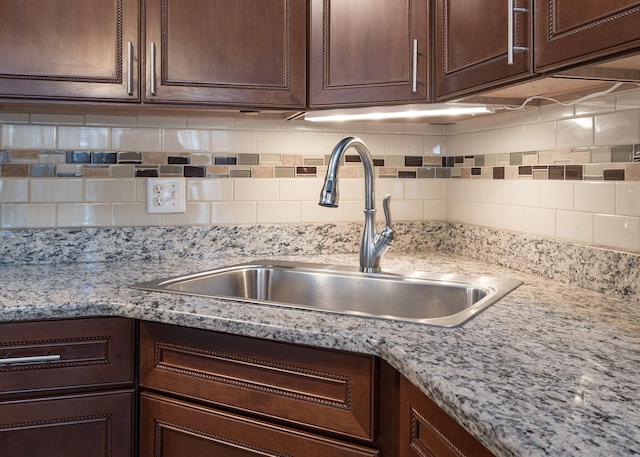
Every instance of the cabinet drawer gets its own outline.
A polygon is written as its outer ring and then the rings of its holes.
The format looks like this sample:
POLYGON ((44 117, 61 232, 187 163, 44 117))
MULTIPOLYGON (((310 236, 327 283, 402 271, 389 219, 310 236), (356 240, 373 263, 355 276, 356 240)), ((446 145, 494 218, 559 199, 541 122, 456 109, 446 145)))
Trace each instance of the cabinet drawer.
POLYGON ((134 391, 132 390, 57 397, 41 398, 33 400, 17 400, 0 402, 0 448, 3 456, 20 457, 46 456, 51 457, 131 457, 133 453, 133 407, 134 391))
POLYGON ((0 399, 56 389, 75 389, 99 386, 127 385, 133 383, 133 321, 121 318, 98 318, 70 320, 9 323, 0 324, 0 399))
POLYGON ((361 446, 354 445, 298 431, 256 420, 148 393, 142 393, 141 398, 141 426, 140 457, 181 457, 187 455, 197 456, 212 455, 229 457, 256 456, 320 457, 375 457, 379 455, 378 451, 361 446))
POLYGON ((162 324, 141 323, 140 385, 242 411, 356 438, 373 440, 373 399, 374 359, 369 356, 337 352, 162 324))

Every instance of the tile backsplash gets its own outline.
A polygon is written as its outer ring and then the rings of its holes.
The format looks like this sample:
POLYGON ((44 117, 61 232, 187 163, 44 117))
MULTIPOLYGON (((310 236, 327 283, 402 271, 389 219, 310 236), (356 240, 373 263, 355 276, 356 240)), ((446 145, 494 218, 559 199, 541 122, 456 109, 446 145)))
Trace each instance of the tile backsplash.
POLYGON ((344 136, 358 135, 367 143, 375 160, 377 201, 387 192, 393 195, 392 212, 396 221, 445 221, 531 234, 635 252, 640 250, 640 90, 607 96, 574 106, 551 105, 445 125, 391 122, 327 124, 319 125, 306 122, 214 117, 79 115, 0 113, 0 225, 1 229, 119 227, 284 223, 346 223, 362 221, 364 191, 358 155, 348 153, 341 171, 341 205, 333 210, 316 205, 331 148, 344 136), (183 176, 187 183, 187 211, 183 214, 147 214, 145 210, 146 176, 183 176))

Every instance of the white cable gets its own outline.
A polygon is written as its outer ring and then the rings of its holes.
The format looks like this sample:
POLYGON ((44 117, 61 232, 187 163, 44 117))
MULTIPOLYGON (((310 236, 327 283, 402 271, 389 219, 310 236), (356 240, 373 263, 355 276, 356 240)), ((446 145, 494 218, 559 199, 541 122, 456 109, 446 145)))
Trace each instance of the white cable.
POLYGON ((520 106, 516 107, 510 107, 504 106, 503 109, 516 111, 522 109, 529 103, 534 100, 539 99, 550 101, 564 106, 571 106, 593 98, 605 95, 615 90, 625 83, 623 82, 616 82, 613 86, 606 90, 599 92, 587 95, 573 101, 569 102, 561 102, 555 99, 549 97, 541 96, 532 96, 527 98, 520 106))

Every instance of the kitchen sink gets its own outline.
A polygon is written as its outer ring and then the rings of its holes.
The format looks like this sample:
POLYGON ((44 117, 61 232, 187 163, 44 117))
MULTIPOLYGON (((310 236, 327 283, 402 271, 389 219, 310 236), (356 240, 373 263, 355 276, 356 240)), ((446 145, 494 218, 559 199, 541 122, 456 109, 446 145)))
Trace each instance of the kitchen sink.
POLYGON ((521 284, 521 281, 481 276, 465 276, 449 274, 434 274, 422 272, 400 272, 388 271, 372 273, 364 273, 352 267, 298 262, 261 260, 254 263, 236 265, 178 277, 136 284, 130 287, 137 289, 201 296, 327 312, 450 327, 461 325, 502 298, 521 284))

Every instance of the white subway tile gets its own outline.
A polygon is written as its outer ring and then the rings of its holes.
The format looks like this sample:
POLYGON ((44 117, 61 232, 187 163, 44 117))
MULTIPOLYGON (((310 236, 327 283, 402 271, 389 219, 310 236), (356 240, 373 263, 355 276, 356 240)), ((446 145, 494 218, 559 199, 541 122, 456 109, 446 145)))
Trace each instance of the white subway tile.
POLYGON ((61 178, 52 179, 48 178, 32 178, 30 181, 30 202, 79 202, 83 201, 83 180, 78 178, 67 179, 61 178))
POLYGON ((453 201, 453 208, 452 221, 457 223, 468 224, 474 224, 474 204, 470 202, 458 201, 453 201))
POLYGON ((217 129, 230 130, 234 129, 234 122, 233 118, 204 117, 187 117, 187 128, 204 129, 217 129))
POLYGON ((474 206, 474 224, 477 225, 487 227, 496 227, 497 221, 497 215, 500 210, 500 205, 481 203, 476 203, 474 206))
POLYGON ((495 128, 490 130, 484 130, 471 134, 469 149, 469 153, 472 155, 480 155, 496 153, 498 150, 498 132, 495 128))
POLYGON ((287 178, 285 179, 279 179, 279 193, 281 201, 316 201, 316 204, 319 199, 320 193, 323 186, 324 180, 320 178, 287 178))
POLYGON ((287 132, 261 131, 258 134, 258 153, 263 154, 301 154, 302 148, 302 134, 299 132, 287 132))
POLYGON ((637 90, 623 92, 616 94, 617 100, 617 110, 623 110, 635 108, 640 108, 640 90, 636 89, 637 90))
POLYGON ((531 150, 552 149, 556 147, 556 122, 540 122, 542 123, 530 124, 525 125, 525 150, 527 151, 531 150))
POLYGON ((187 191, 187 200, 192 202, 197 201, 229 201, 233 200, 233 185, 234 181, 231 179, 216 179, 218 178, 206 179, 198 178, 196 179, 187 179, 186 183, 187 191))
MULTIPOLYGON (((347 134, 342 135, 343 138, 349 136, 355 136, 361 139, 366 145, 372 156, 399 155, 392 151, 390 152, 386 149, 387 145, 387 136, 383 134, 369 133, 356 132, 355 135, 347 134)), ((354 149, 351 149, 347 152, 350 154, 357 154, 354 149)))
POLYGON ((616 188, 615 183, 607 182, 576 182, 574 185, 574 210, 579 211, 595 213, 615 214, 616 204, 616 188))
POLYGON ((31 149, 56 149, 56 127, 51 126, 31 125, 3 125, 0 129, 0 136, 2 148, 31 149))
POLYGON ((572 210, 574 203, 574 183, 569 181, 547 181, 540 184, 540 207, 547 208, 565 210, 572 210))
POLYGON ((117 227, 140 226, 161 226, 161 214, 157 213, 150 214, 146 212, 146 203, 112 203, 111 225, 117 227))
POLYGON ((419 156, 424 155, 424 145, 423 136, 419 135, 407 135, 387 134, 385 137, 385 155, 419 156))
POLYGON ((511 204, 516 205, 530 207, 536 207, 540 205, 540 181, 534 180, 514 180, 511 184, 511 204))
POLYGON ((485 182, 485 200, 487 203, 500 204, 509 204, 511 200, 511 180, 491 180, 485 182))
POLYGON ((174 116, 153 116, 137 115, 137 125, 140 127, 153 127, 176 128, 186 128, 186 118, 182 117, 174 116))
POLYGON ((205 130, 183 129, 163 129, 163 150, 168 152, 191 151, 197 151, 204 152, 210 150, 209 137, 209 131, 205 130))
POLYGON ((535 208, 524 208, 524 220, 525 232, 550 237, 554 237, 556 234, 556 217, 555 210, 535 208))
POLYGON ((556 235, 558 238, 590 244, 593 243, 594 217, 593 213, 588 213, 568 211, 556 211, 556 235))
POLYGON ((301 222, 301 203, 299 202, 266 201, 259 201, 257 204, 257 223, 297 223, 301 222))
POLYGON ((29 199, 29 180, 26 178, 0 178, 0 203, 19 202, 27 202, 29 199))
POLYGON ((26 113, 0 113, 0 123, 13 124, 21 124, 19 123, 25 124, 29 123, 30 115, 26 113))
POLYGON ((89 202, 135 202, 137 193, 136 188, 136 179, 85 179, 84 201, 89 202))
POLYGON ((447 136, 426 136, 423 138, 424 144, 424 155, 437 156, 443 155, 447 153, 447 136))
POLYGON ((593 117, 581 117, 579 118, 563 120, 557 122, 557 139, 556 144, 558 148, 566 147, 593 146, 593 117))
POLYGON ((445 196, 446 200, 460 201, 464 201, 464 181, 460 179, 447 179, 444 184, 445 196))
POLYGON ((100 127, 58 127, 58 147, 61 149, 83 149, 87 150, 98 149, 109 149, 109 129, 100 127))
POLYGON ((424 208, 424 221, 445 221, 447 218, 447 205, 445 200, 429 200, 423 202, 424 208))
POLYGON ((424 200, 442 200, 444 197, 444 179, 404 179, 402 181, 404 185, 404 197, 399 197, 397 198, 424 200))
POLYGON ((137 116, 104 115, 99 115, 85 114, 85 124, 88 125, 104 126, 119 127, 135 127, 137 124, 137 116))
POLYGON ((241 153, 257 153, 257 133, 254 131, 215 130, 211 132, 211 151, 215 153, 226 153, 230 154, 241 153))
POLYGON ((69 204, 61 204, 57 205, 57 227, 106 227, 110 225, 110 205, 106 203, 89 204, 83 203, 73 203, 69 204))
POLYGON ((301 136, 301 153, 304 155, 310 155, 321 156, 330 155, 336 145, 344 136, 340 134, 323 133, 311 132, 313 133, 303 132, 301 136))
POLYGON ((595 145, 609 145, 635 143, 640 141, 640 110, 635 109, 599 115, 595 116, 595 145))
POLYGON ((161 214, 161 225, 166 226, 195 225, 208 225, 210 220, 210 204, 206 202, 188 202, 186 205, 186 211, 183 213, 165 213, 161 214))
POLYGON ((342 205, 337 208, 327 208, 320 206, 317 202, 311 201, 301 201, 301 223, 338 223, 343 221, 344 215, 344 209, 342 205))
POLYGON ((524 217, 524 207, 516 206, 500 206, 499 210, 496 215, 496 228, 504 230, 519 231, 521 232, 525 230, 524 217))
POLYGON ((161 129, 151 128, 112 128, 112 147, 117 150, 122 151, 161 151, 161 129))
POLYGON ((52 228, 56 227, 56 204, 3 204, 1 210, 1 227, 4 229, 19 229, 52 228))
POLYGON ((485 200, 485 180, 480 180, 465 179, 460 181, 463 183, 463 197, 464 201, 473 202, 478 202, 483 203, 485 200))
POLYGON ((498 130, 498 137, 497 146, 495 152, 519 152, 525 150, 525 130, 524 125, 515 125, 517 126, 508 127, 498 130))
POLYGON ((30 124, 39 124, 62 125, 80 125, 84 124, 84 115, 74 115, 70 114, 66 115, 62 114, 31 114, 30 119, 30 124))
POLYGON ((233 178, 234 196, 234 200, 239 201, 274 201, 279 199, 279 182, 275 179, 259 179, 233 178))
MULTIPOLYGON (((377 202, 382 202, 383 197, 387 194, 391 195, 392 201, 408 198, 404 196, 404 181, 410 180, 414 181, 418 179, 406 178, 408 179, 402 179, 385 178, 375 180, 375 194, 377 202)), ((363 194, 364 196, 364 189, 363 194)))
MULTIPOLYGON (((574 116, 574 110, 573 106, 568 106, 556 104, 551 104, 540 108, 540 121, 548 121, 565 119, 574 116)), ((527 122, 537 122, 535 120, 527 122)))
POLYGON ((594 243, 630 251, 640 251, 640 218, 634 217, 596 214, 594 217, 594 243))
MULTIPOLYGON (((424 205, 422 201, 414 200, 397 200, 392 203, 391 213, 392 221, 420 221, 424 220, 424 205)), ((377 216, 377 220, 381 225, 384 221, 384 214, 382 211, 382 207, 380 204, 377 216)))
POLYGON ((258 119, 249 117, 247 118, 238 118, 234 119, 234 128, 240 130, 249 130, 272 131, 277 131, 281 123, 277 120, 258 119))
POLYGON ((405 132, 404 125, 403 123, 386 122, 382 121, 371 123, 365 123, 365 129, 367 132, 382 133, 388 133, 390 134, 397 133, 401 134, 405 132))
MULTIPOLYGON (((343 217, 345 222, 353 222, 364 223, 364 209, 365 205, 363 200, 350 200, 348 201, 340 201, 340 207, 343 208, 343 217)), ((336 208, 323 208, 330 212, 336 208)))
POLYGON ((257 217, 256 202, 221 202, 217 203, 211 203, 211 224, 247 224, 256 223, 257 217))
POLYGON ((629 183, 618 182, 616 185, 616 214, 621 215, 636 216, 640 216, 640 182, 627 182, 629 183))

